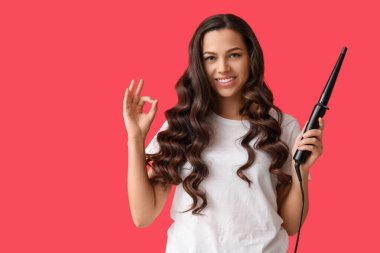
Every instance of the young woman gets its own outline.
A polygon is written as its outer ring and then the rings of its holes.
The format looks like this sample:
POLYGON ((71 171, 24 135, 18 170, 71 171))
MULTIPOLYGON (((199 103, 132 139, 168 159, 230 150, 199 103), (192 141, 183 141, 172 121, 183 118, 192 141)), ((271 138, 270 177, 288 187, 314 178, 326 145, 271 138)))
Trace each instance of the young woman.
POLYGON ((288 252, 288 235, 294 235, 298 229, 301 206, 301 192, 292 157, 297 148, 311 151, 311 155, 301 167, 305 200, 304 221, 308 210, 308 181, 310 168, 322 153, 322 130, 325 122, 320 118, 320 128, 306 132, 301 141, 301 132, 297 120, 274 105, 272 93, 264 81, 264 66, 262 50, 256 37, 248 24, 240 18, 231 14, 220 14, 205 19, 196 30, 189 45, 189 66, 176 84, 178 104, 165 112, 166 120, 157 134, 145 149, 144 142, 156 112, 158 101, 146 96, 140 96, 143 86, 142 79, 136 88, 134 80, 125 92, 123 114, 128 135, 128 192, 133 221, 137 227, 145 227, 151 224, 160 213, 169 195, 172 185, 177 185, 171 209, 171 217, 174 221, 168 231, 166 253, 232 252, 236 253, 259 252, 288 252), (147 114, 143 113, 142 108, 147 101, 153 105, 147 114), (146 165, 152 167, 147 173, 146 165))

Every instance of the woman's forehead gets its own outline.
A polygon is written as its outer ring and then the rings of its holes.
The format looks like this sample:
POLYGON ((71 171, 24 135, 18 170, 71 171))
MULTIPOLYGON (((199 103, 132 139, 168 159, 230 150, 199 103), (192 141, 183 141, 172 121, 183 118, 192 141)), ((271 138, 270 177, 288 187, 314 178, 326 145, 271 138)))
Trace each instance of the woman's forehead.
POLYGON ((232 49, 236 49, 240 48, 244 50, 246 49, 245 45, 242 39, 242 36, 237 32, 233 30, 229 29, 223 29, 221 30, 215 30, 207 32, 204 36, 203 41, 203 47, 202 49, 204 53, 207 52, 213 53, 222 52, 227 52, 232 49))

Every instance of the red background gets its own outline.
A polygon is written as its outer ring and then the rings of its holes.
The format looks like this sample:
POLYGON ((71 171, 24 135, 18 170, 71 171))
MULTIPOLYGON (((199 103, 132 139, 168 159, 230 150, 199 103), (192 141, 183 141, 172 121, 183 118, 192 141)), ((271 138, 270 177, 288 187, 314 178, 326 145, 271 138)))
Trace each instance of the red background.
MULTIPOLYGON (((324 137, 325 152, 311 170, 310 192, 310 210, 300 238, 299 252, 373 252, 378 246, 377 233, 379 225, 378 182, 380 174, 376 156, 379 142, 377 121, 379 73, 378 66, 380 41, 378 32, 379 10, 376 1, 321 1, 308 3, 304 1, 145 1, 35 1, 3 1, 0 5, 0 82, 1 86, 0 163, 0 252, 164 252, 167 229, 171 223, 169 216, 170 200, 153 225, 144 229, 134 227, 130 213, 127 194, 127 136, 122 115, 122 103, 125 90, 132 79, 145 78, 145 87, 142 94, 159 99, 159 108, 146 143, 150 140, 164 121, 164 111, 176 104, 175 83, 187 65, 187 46, 196 27, 205 17, 218 13, 233 13, 242 17, 252 26, 263 48, 266 66, 265 79, 275 95, 275 103, 286 112, 296 117, 303 126, 320 94, 343 46, 348 46, 348 51, 329 104, 331 110, 325 115, 326 125, 324 137)), ((293 252, 295 237, 291 237, 289 252, 293 252)))

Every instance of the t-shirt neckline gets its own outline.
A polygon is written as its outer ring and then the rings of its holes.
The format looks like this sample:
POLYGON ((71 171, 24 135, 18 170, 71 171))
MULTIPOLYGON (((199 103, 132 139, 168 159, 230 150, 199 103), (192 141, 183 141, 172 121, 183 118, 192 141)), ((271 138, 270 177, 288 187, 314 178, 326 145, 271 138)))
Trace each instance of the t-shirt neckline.
POLYGON ((241 125, 243 123, 249 123, 249 121, 247 120, 241 119, 243 120, 238 120, 225 118, 219 115, 213 111, 211 111, 211 114, 214 119, 220 123, 222 123, 230 125, 241 125))

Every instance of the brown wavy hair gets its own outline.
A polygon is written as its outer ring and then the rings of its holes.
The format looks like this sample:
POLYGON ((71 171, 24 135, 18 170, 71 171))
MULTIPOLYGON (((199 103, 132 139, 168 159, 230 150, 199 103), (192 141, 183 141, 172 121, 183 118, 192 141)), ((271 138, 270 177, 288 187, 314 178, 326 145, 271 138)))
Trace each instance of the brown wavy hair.
POLYGON ((157 138, 160 150, 155 154, 146 154, 146 164, 154 170, 156 175, 150 179, 151 185, 160 184, 165 188, 172 184, 177 185, 182 183, 184 189, 191 197, 193 201, 192 207, 184 212, 192 210, 192 214, 202 214, 201 212, 207 205, 206 193, 199 189, 199 185, 209 174, 208 167, 201 157, 201 153, 208 145, 213 137, 213 133, 206 119, 214 108, 216 96, 214 95, 203 66, 202 49, 202 44, 204 36, 207 32, 226 28, 231 29, 241 34, 250 56, 250 75, 242 90, 243 98, 243 106, 238 113, 249 120, 250 128, 242 138, 241 144, 248 153, 248 161, 237 170, 237 175, 251 187, 252 181, 244 175, 244 171, 250 167, 255 161, 255 152, 249 141, 260 135, 254 148, 265 151, 271 155, 272 159, 269 171, 277 176, 279 183, 289 183, 292 178, 284 173, 280 169, 288 158, 289 148, 280 138, 282 132, 281 125, 283 119, 281 110, 273 104, 273 94, 264 81, 264 62, 262 50, 256 37, 249 25, 242 19, 232 14, 219 14, 207 18, 197 28, 190 42, 188 51, 189 57, 189 63, 187 68, 176 84, 176 90, 178 97, 178 103, 173 107, 165 112, 169 128, 158 133, 157 138), (183 181, 179 175, 182 166, 188 161, 194 169, 183 181), (277 120, 268 114, 272 107, 278 114, 277 120))

